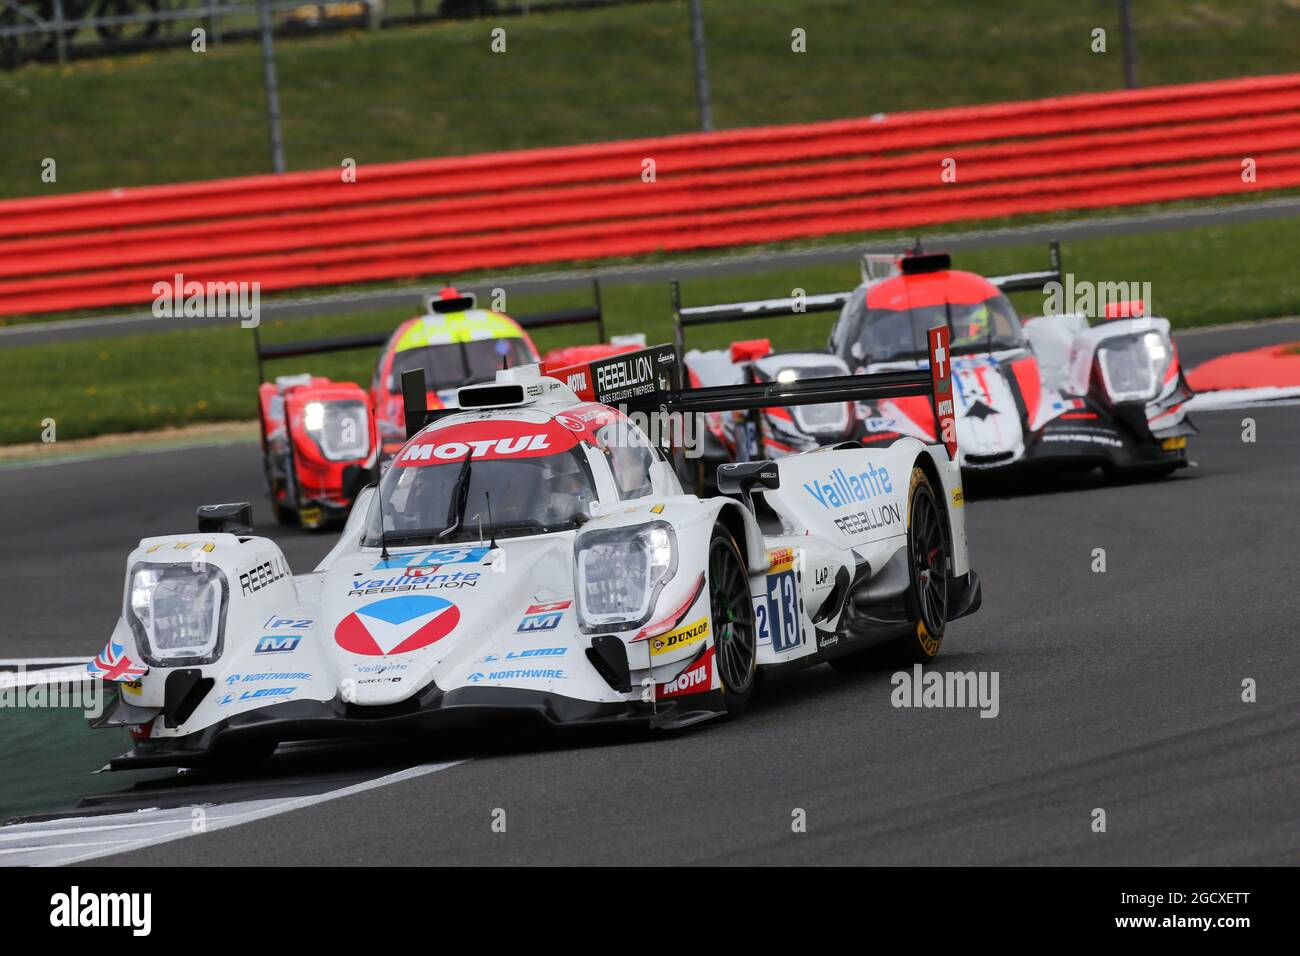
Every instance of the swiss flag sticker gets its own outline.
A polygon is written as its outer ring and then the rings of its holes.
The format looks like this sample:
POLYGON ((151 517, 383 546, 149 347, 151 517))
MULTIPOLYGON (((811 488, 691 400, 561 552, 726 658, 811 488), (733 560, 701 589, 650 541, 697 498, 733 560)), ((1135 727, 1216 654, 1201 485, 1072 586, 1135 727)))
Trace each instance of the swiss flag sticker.
POLYGON ((956 458, 957 446, 951 375, 950 332, 947 326, 937 326, 928 330, 932 388, 937 434, 949 454, 950 460, 956 458))

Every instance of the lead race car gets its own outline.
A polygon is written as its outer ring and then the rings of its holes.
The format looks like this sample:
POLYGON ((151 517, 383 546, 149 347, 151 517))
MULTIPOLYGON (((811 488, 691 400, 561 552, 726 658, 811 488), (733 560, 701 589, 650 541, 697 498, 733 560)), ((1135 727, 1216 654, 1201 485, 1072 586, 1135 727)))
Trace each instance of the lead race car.
POLYGON ((950 420, 951 400, 946 329, 934 329, 931 370, 690 390, 675 386, 675 350, 665 345, 543 374, 537 365, 501 370, 494 382, 460 388, 455 409, 426 410, 422 371, 403 377, 409 438, 378 485, 365 488, 335 547, 312 572, 294 575, 275 542, 253 534, 248 504, 200 506, 198 532, 144 538, 127 559, 122 616, 90 671, 122 690, 94 726, 130 728, 135 745, 113 769, 263 757, 282 741, 457 727, 520 716, 559 726, 605 723, 677 728, 743 709, 763 673, 826 661, 847 669, 885 661, 928 661, 938 653, 949 622, 979 608, 981 583, 969 563, 956 446, 906 438, 870 451, 853 442, 773 461, 723 465, 717 483, 737 498, 684 495, 668 456, 635 424, 634 410, 700 411, 826 402, 828 392, 849 400, 930 394, 941 419, 950 420))
MULTIPOLYGON (((948 254, 920 252, 863 256, 862 282, 854 291, 674 309, 678 331, 692 325, 839 311, 822 364, 836 362, 856 372, 906 370, 925 365, 927 329, 938 323, 950 328, 956 422, 962 467, 972 472, 1037 466, 1084 470, 1102 466, 1109 474, 1159 476, 1187 465, 1187 438, 1197 432, 1185 409, 1193 393, 1183 374, 1167 319, 1150 315, 1142 300, 1109 301, 1096 325, 1079 313, 1063 312, 1021 320, 1005 293, 1043 290, 1062 279, 1059 247, 1052 243, 1050 269, 988 278, 953 268, 948 254)), ((857 403, 853 434, 866 445, 892 442, 903 434, 934 442, 938 430, 929 404, 908 396, 857 403)), ((686 362, 702 384, 732 380, 737 371, 716 353, 691 352, 686 362)), ((749 427, 758 440, 717 445, 741 459, 752 446, 771 449, 772 415, 749 427)), ((800 365, 817 373, 816 353, 799 353, 800 365)), ((805 428, 804 448, 819 436, 805 428)))

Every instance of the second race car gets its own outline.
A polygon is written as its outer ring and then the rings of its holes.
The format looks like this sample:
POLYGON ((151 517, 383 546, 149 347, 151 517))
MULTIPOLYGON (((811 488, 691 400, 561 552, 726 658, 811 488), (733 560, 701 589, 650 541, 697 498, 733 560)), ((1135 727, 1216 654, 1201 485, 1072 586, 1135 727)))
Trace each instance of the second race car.
MULTIPOLYGON (((824 363, 837 362, 857 373, 914 369, 926 364, 926 331, 938 323, 950 329, 956 421, 962 468, 974 471, 1039 465, 1075 470, 1103 467, 1109 474, 1159 476, 1187 465, 1187 438, 1197 432, 1184 407, 1193 394, 1183 374, 1167 319, 1149 315, 1145 302, 1129 300, 1109 302, 1095 325, 1083 314, 1065 311, 1021 320, 1006 293, 1041 290, 1062 280, 1059 247, 1053 242, 1051 269, 989 278, 953 268, 947 254, 865 255, 862 283, 853 291, 676 309, 678 326, 838 311, 824 363)), ((907 396, 857 404, 854 435, 867 444, 889 443, 903 434, 934 442, 939 436, 931 407, 907 396)), ((688 362, 704 384, 726 380, 737 373, 713 357, 719 353, 691 353, 688 362)), ((721 450, 742 458, 771 432, 771 421, 750 419, 750 442, 718 443, 721 450)), ((781 446, 767 439, 764 454, 781 453, 781 446)))

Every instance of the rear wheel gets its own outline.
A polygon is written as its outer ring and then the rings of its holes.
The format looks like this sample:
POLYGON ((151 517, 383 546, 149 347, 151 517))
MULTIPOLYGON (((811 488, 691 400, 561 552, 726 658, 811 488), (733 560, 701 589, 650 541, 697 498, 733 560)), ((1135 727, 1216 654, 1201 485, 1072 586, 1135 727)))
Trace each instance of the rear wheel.
POLYGON ((910 582, 910 601, 913 617, 909 633, 859 653, 831 660, 831 665, 837 669, 847 671, 930 662, 937 656, 944 637, 948 612, 951 545, 947 520, 939 505, 930 479, 920 467, 912 470, 908 499, 907 560, 910 582))
POLYGON ((928 662, 937 655, 945 632, 948 608, 948 585, 950 546, 946 521, 939 507, 929 479, 921 469, 914 468, 911 482, 908 539, 909 569, 916 606, 917 621, 912 653, 905 655, 908 662, 928 662))
POLYGON ((753 604, 750 594, 748 573, 733 537, 724 527, 716 526, 710 542, 708 560, 710 587, 711 622, 714 636, 715 664, 722 686, 725 707, 729 714, 739 713, 747 703, 752 693, 757 678, 756 657, 757 643, 753 604))

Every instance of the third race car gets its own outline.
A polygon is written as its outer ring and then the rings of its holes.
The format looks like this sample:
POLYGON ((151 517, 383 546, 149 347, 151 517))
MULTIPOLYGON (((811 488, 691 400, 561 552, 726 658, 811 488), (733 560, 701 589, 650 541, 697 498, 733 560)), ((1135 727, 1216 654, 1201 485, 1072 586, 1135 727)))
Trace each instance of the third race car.
POLYGON ((316 529, 344 519, 359 489, 376 477, 380 464, 406 441, 400 380, 406 371, 422 369, 429 387, 426 402, 435 409, 453 401, 458 387, 492 380, 499 368, 543 362, 527 330, 594 322, 600 343, 556 349, 544 361, 561 365, 643 347, 644 337, 616 337, 607 343, 598 283, 593 283, 594 305, 511 317, 503 313, 478 307, 475 296, 448 287, 427 298, 425 314, 403 321, 396 330, 266 345, 254 329, 259 376, 259 403, 265 475, 273 512, 279 521, 316 529), (262 363, 273 360, 380 346, 370 389, 309 374, 283 375, 266 382, 262 363))

